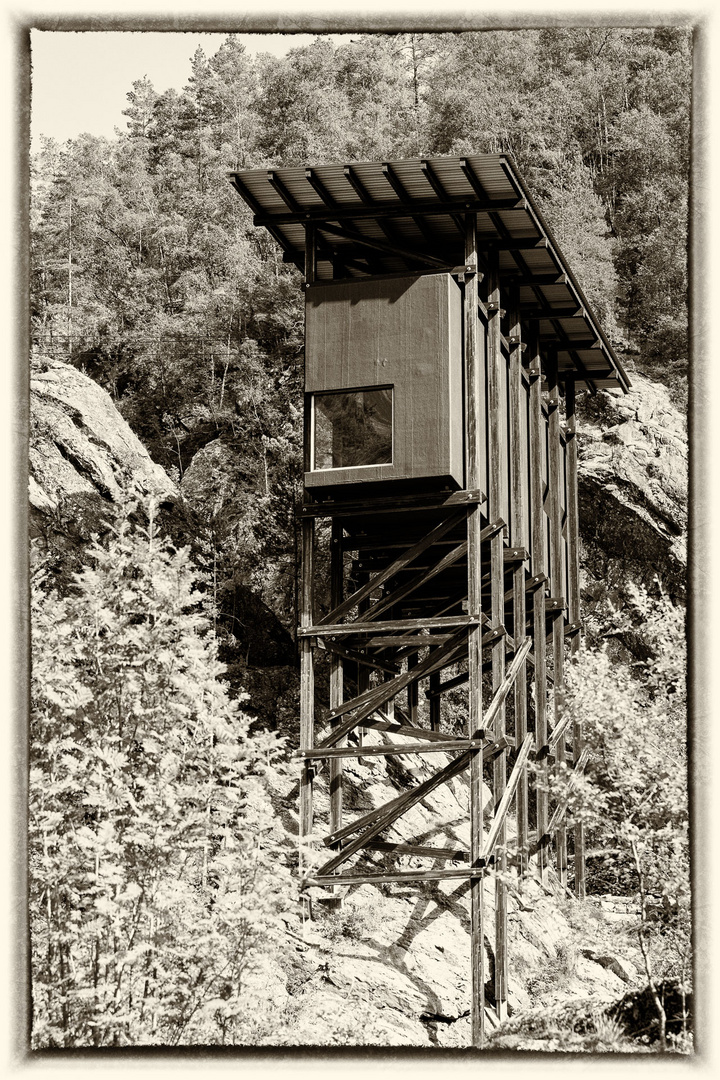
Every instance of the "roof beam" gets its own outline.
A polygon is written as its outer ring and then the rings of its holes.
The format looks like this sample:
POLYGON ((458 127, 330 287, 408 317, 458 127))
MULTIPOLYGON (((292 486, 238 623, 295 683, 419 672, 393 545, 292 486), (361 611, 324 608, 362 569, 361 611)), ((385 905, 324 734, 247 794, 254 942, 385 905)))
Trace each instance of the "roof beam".
POLYGON ((324 186, 312 168, 305 169, 305 176, 307 181, 326 206, 331 207, 336 206, 335 201, 324 186))
POLYGON ((541 334, 540 339, 543 343, 551 342, 559 347, 568 351, 577 350, 592 350, 602 352, 602 343, 598 338, 594 337, 579 339, 572 339, 556 331, 551 332, 553 333, 541 334))
MULTIPOLYGON (((446 204, 449 202, 448 196, 440 180, 435 173, 429 161, 423 159, 420 163, 420 168, 426 180, 441 203, 446 204)), ((461 236, 465 236, 464 218, 460 213, 450 213, 451 218, 461 236)))
POLYGON ((268 181, 272 187, 281 198, 288 208, 293 213, 298 213, 300 209, 299 205, 281 180, 273 170, 268 170, 267 175, 268 181))
POLYGON ((352 166, 348 165, 343 168, 344 176, 364 205, 371 207, 373 203, 372 199, 353 170, 352 166))
POLYGON ((410 204, 396 203, 374 203, 353 173, 354 182, 350 184, 358 195, 361 188, 365 197, 360 204, 336 203, 331 207, 310 207, 295 212, 283 211, 268 211, 255 201, 253 207, 255 214, 254 224, 264 226, 269 222, 279 225, 313 221, 374 218, 408 217, 446 214, 453 215, 468 212, 485 213, 495 210, 524 209, 526 200, 508 199, 492 201, 462 198, 448 198, 444 201, 430 200, 414 201, 410 204))
POLYGON ((399 247, 389 243, 365 236, 361 233, 325 222, 317 226, 321 231, 330 233, 353 242, 378 250, 386 254, 394 255, 404 259, 416 260, 426 265, 443 268, 447 266, 447 261, 421 252, 417 252, 399 247))
POLYGON ((466 178, 470 184, 478 199, 489 201, 487 193, 472 167, 466 159, 462 158, 459 163, 460 168, 466 178))
MULTIPOLYGON (((390 226, 378 213, 373 199, 367 191, 352 167, 348 165, 343 168, 346 179, 363 203, 366 211, 365 216, 370 217, 377 222, 390 244, 395 247, 397 246, 396 238, 390 226)), ((348 214, 343 214, 331 220, 352 220, 354 215, 348 214)))
POLYGON ((545 319, 562 318, 582 318, 584 314, 584 310, 574 305, 569 307, 547 308, 520 304, 520 310, 522 319, 527 320, 537 321, 545 319))
MULTIPOLYGON (((382 174, 402 203, 408 206, 412 213, 412 200, 408 195, 401 181, 388 162, 382 165, 382 174)), ((432 243, 433 239, 424 222, 421 215, 411 214, 412 220, 420 232, 426 242, 432 243)))

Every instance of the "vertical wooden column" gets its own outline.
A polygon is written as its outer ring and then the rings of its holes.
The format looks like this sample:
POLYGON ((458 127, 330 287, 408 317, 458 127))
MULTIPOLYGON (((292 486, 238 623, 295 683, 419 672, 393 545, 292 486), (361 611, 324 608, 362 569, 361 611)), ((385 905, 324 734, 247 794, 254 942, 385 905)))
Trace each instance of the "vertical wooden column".
MULTIPOLYGON (((545 517, 543 505, 543 487, 542 464, 545 451, 545 423, 542 411, 542 367, 537 330, 533 329, 529 345, 530 411, 530 445, 531 571, 533 576, 544 574, 545 558, 545 517)), ((533 630, 535 705, 535 733, 536 747, 539 751, 548 741, 547 714, 547 687, 544 588, 538 587, 533 592, 533 630)), ((548 823, 548 797, 546 787, 547 766, 538 761, 536 781, 536 812, 538 838, 544 837, 548 823)), ((537 852, 538 868, 543 884, 547 884, 547 848, 542 844, 537 852)))
MULTIPOLYGON (((525 447, 521 423, 522 381, 522 349, 518 286, 513 286, 510 292, 509 313, 509 342, 510 346, 509 393, 510 485, 510 545, 517 548, 523 545, 525 516, 523 474, 525 463, 524 455, 525 447)), ((516 808, 518 852, 521 873, 527 869, 528 857, 528 785, 527 770, 523 770, 518 786, 516 808)), ((517 649, 525 635, 526 615, 524 562, 516 562, 513 573, 513 633, 517 649)), ((515 726, 516 746, 521 747, 527 733, 527 675, 526 664, 524 661, 515 679, 514 692, 515 726)))
MULTIPOLYGON (((333 517, 331 528, 330 602, 331 610, 340 605, 343 599, 343 549, 342 545, 343 531, 342 522, 333 517)), ((332 758, 328 761, 330 810, 329 819, 329 832, 334 833, 342 829, 343 817, 343 799, 342 784, 343 766, 342 759, 332 758)), ((344 678, 343 659, 337 654, 330 652, 329 705, 332 710, 342 705, 344 696, 344 678)), ((342 905, 339 897, 332 901, 330 906, 338 908, 342 905)), ((339 741, 338 745, 346 745, 346 737, 339 741)))
MULTIPOLYGON (((465 284, 465 363, 467 426, 467 488, 481 486, 480 463, 480 441, 484 436, 484 368, 478 321, 477 216, 469 213, 465 218, 465 262, 477 270, 467 277, 465 284)), ((484 877, 482 873, 470 880, 471 910, 471 1026, 473 1046, 483 1048, 485 1040, 485 989, 484 914, 483 901, 484 877)), ((467 524, 468 550, 468 614, 475 616, 481 615, 481 536, 482 523, 480 505, 468 509, 467 524)), ((481 627, 470 628, 468 636, 469 710, 469 732, 471 737, 482 728, 482 652, 481 627)), ((483 851, 482 754, 475 751, 471 757, 470 772, 471 866, 477 865, 483 851)))
MULTIPOLYGON (((314 682, 313 647, 310 638, 302 637, 300 645, 300 745, 303 750, 314 747, 314 682)), ((313 574, 315 522, 313 518, 305 518, 302 523, 301 556, 300 627, 313 626, 313 574)), ((313 787, 314 769, 312 763, 305 761, 301 771, 299 798, 299 834, 302 854, 302 839, 313 832, 313 787)), ((315 228, 309 224, 306 229, 305 270, 306 284, 314 282, 316 267, 315 228)), ((304 420, 304 469, 310 470, 312 427, 311 407, 306 400, 304 420)))
MULTIPOLYGON (((408 686, 407 690, 408 712, 409 721, 412 726, 417 726, 418 714, 419 689, 418 682, 411 682, 408 686)), ((408 654, 407 659, 408 670, 417 665, 419 655, 416 651, 408 654)))
MULTIPOLYGON (((502 444, 502 411, 507 406, 501 395, 501 365, 505 362, 501 352, 501 311, 497 251, 489 255, 487 307, 488 311, 487 408, 489 467, 488 515, 491 522, 502 517, 502 470, 505 463, 502 444)), ((507 990, 508 968, 507 939, 507 890, 501 875, 506 869, 506 827, 504 822, 499 833, 496 867, 501 872, 495 878, 495 994, 497 1016, 502 1021, 507 1017, 507 990)), ((493 627, 504 623, 504 570, 502 533, 497 533, 490 539, 490 572, 491 620, 493 627)), ((495 810, 499 805, 506 787, 507 765, 507 752, 503 752, 493 762, 493 795, 495 810)), ((491 648, 492 684, 495 693, 504 679, 505 657, 505 640, 501 636, 491 648)), ((494 725, 495 733, 501 737, 505 732, 505 706, 503 702, 494 725)))
MULTIPOLYGON (((578 480, 578 465, 576 427, 576 386, 574 377, 567 377, 565 381, 567 480, 567 546, 568 568, 568 618, 570 623, 580 623, 579 539, 578 480)), ((575 890, 578 898, 584 899, 586 894, 585 873, 585 831, 582 822, 574 826, 574 852, 575 890)), ((577 722, 573 726, 573 749, 576 762, 583 749, 583 735, 581 723, 577 722)), ((580 634, 578 630, 570 639, 570 653, 574 654, 580 649, 580 634)))
MULTIPOLYGON (((371 669, 367 666, 360 664, 358 666, 358 679, 357 688, 358 694, 362 694, 370 688, 370 681, 371 669)), ((360 618, 364 612, 368 610, 372 603, 369 597, 365 598, 358 603, 358 613, 360 618)), ((357 581, 357 586, 362 587, 369 581, 370 577, 369 571, 364 571, 358 574, 357 581)), ((357 730, 358 742, 362 746, 367 729, 361 725, 357 730)), ((394 700, 391 704, 394 716, 394 700)))
MULTIPOLYGON (((562 514, 560 485, 564 482, 562 468, 562 454, 560 442, 560 406, 556 350, 548 358, 547 372, 548 390, 548 472, 550 495, 550 546, 551 598, 559 599, 564 597, 564 585, 562 569, 562 514)), ((562 607, 552 615, 554 702, 554 725, 560 721, 559 698, 563 683, 564 639, 564 613, 562 607)), ((567 839, 564 819, 556 830, 556 855, 558 876, 563 887, 567 886, 567 839)), ((563 735, 556 745, 555 752, 558 763, 565 761, 565 739, 563 735)))
POLYGON ((439 731, 441 726, 441 696, 438 691, 441 683, 441 677, 439 672, 435 672, 430 675, 429 680, 429 689, 431 695, 429 701, 429 714, 430 726, 433 731, 439 731))

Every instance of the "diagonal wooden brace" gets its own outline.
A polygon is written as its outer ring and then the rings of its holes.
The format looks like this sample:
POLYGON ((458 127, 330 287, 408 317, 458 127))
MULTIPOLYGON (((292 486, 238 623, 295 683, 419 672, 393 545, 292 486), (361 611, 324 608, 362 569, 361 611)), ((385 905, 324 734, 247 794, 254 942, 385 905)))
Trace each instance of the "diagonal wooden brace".
POLYGON ((380 585, 393 576, 416 558, 462 521, 466 515, 466 510, 462 509, 451 514, 417 543, 392 562, 323 618, 317 625, 331 624, 338 622, 361 601, 365 599, 380 585))
POLYGON ((401 600, 405 598, 436 576, 465 556, 467 552, 467 542, 466 540, 448 553, 434 566, 420 573, 375 604, 362 615, 364 620, 372 620, 388 610, 401 600))
POLYGON ((513 685, 532 646, 532 640, 527 636, 514 658, 490 705, 483 716, 483 722, 486 729, 491 729, 497 716, 513 685))
POLYGON ((538 754, 538 758, 546 757, 553 754, 555 748, 562 738, 564 739, 566 732, 570 725, 572 720, 572 715, 568 714, 557 724, 550 735, 546 746, 539 748, 538 754))
POLYGON ((360 695, 328 715, 327 720, 333 720, 349 711, 357 709, 356 713, 332 729, 331 733, 318 744, 318 748, 325 748, 336 744, 339 739, 373 712, 395 696, 410 683, 440 667, 451 662, 450 657, 454 656, 466 637, 467 631, 463 626, 448 642, 431 651, 424 661, 407 672, 360 695))
MULTIPOLYGON (((392 824, 396 819, 438 787, 463 771, 469 766, 473 754, 479 751, 466 751, 410 792, 406 792, 379 809, 371 812, 335 833, 325 838, 325 844, 331 846, 351 834, 368 826, 356 839, 352 841, 315 873, 319 875, 331 872, 343 863, 370 840, 392 824)), ((502 752, 507 745, 505 740, 499 740, 494 743, 490 743, 482 750, 483 760, 502 752)))
POLYGON ((529 756, 534 740, 534 735, 530 732, 526 737, 518 754, 506 787, 496 812, 490 829, 485 841, 483 852, 483 858, 487 860, 492 852, 503 824, 529 756))

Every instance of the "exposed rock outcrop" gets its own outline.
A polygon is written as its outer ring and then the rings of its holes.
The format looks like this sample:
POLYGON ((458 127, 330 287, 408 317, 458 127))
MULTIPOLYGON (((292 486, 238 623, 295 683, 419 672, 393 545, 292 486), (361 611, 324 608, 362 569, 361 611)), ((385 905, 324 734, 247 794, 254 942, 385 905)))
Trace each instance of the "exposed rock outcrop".
POLYGON ((107 502, 115 502, 134 485, 165 500, 174 500, 177 496, 176 487, 161 467, 152 461, 145 448, 121 416, 107 393, 92 380, 70 365, 45 357, 32 359, 30 385, 30 503, 33 508, 45 513, 58 511, 65 500, 78 496, 97 497, 107 502))
POLYGON ((583 398, 578 427, 580 529, 587 549, 586 560, 591 576, 607 578, 607 564, 621 563, 623 574, 650 585, 656 577, 677 600, 685 595, 687 520, 687 440, 685 415, 674 405, 667 387, 635 374, 631 391, 626 396, 605 392, 583 398))

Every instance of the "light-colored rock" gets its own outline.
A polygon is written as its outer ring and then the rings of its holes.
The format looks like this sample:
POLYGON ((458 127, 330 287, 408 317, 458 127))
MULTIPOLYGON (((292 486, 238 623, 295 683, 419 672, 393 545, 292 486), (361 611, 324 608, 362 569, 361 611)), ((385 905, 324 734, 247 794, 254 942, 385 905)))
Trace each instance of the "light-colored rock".
POLYGON ((70 365, 44 357, 32 359, 30 383, 30 433, 29 458, 31 507, 42 513, 52 512, 67 498, 74 495, 99 496, 110 503, 117 501, 134 486, 165 501, 177 498, 175 485, 160 466, 152 461, 144 447, 121 416, 108 394, 92 380, 70 365))
POLYGON ((643 564, 647 572, 658 577, 678 593, 683 593, 686 564, 687 504, 687 438, 685 413, 677 407, 667 388, 636 373, 631 391, 625 396, 601 391, 595 398, 584 396, 580 401, 578 425, 580 526, 582 538, 628 566, 643 564))
POLYGON ((630 983, 637 978, 637 972, 633 964, 625 958, 613 954, 603 953, 598 953, 591 950, 585 950, 585 956, 591 961, 612 972, 616 975, 624 982, 630 983))

